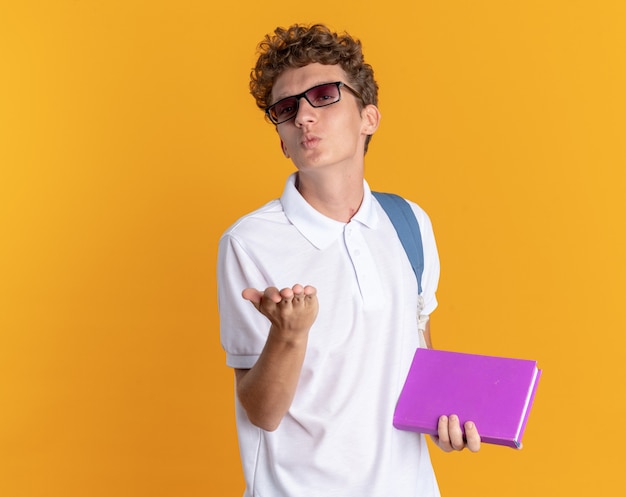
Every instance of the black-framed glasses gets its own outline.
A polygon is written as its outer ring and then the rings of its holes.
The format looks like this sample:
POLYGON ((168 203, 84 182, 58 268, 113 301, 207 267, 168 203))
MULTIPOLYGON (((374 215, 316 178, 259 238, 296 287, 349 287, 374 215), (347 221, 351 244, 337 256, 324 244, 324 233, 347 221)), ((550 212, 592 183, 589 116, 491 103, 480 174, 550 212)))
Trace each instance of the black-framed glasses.
POLYGON ((298 111, 300 99, 305 98, 308 103, 313 107, 318 108, 334 104, 341 100, 341 93, 340 89, 344 87, 350 91, 357 97, 362 100, 361 96, 358 92, 342 82, 334 82, 317 85, 309 89, 302 93, 284 98, 266 108, 265 112, 270 121, 276 125, 286 122, 294 118, 298 111))

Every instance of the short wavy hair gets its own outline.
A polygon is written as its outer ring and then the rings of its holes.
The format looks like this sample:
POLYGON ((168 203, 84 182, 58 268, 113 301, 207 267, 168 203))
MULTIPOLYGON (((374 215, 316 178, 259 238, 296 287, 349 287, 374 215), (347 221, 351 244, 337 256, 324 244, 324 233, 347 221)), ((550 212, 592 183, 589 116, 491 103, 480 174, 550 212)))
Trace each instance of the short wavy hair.
POLYGON ((258 45, 258 60, 250 75, 250 91, 260 109, 265 110, 271 103, 271 96, 273 85, 282 72, 290 68, 300 68, 312 63, 331 65, 339 64, 348 77, 347 83, 361 94, 362 100, 359 105, 378 105, 378 86, 374 78, 373 68, 364 61, 361 42, 346 33, 335 33, 323 24, 302 25, 295 24, 286 29, 279 27, 275 29, 273 34, 268 34, 258 45))

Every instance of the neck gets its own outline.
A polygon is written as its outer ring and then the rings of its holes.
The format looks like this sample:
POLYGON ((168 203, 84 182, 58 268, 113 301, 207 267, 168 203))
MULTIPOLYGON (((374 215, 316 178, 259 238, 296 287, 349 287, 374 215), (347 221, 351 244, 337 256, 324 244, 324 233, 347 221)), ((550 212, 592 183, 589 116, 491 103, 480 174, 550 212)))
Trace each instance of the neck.
POLYGON ((299 192, 309 204, 321 213, 330 218, 345 223, 349 222, 359 209, 364 196, 363 179, 363 174, 333 174, 332 176, 316 174, 312 175, 299 171, 296 180, 296 186, 299 192))

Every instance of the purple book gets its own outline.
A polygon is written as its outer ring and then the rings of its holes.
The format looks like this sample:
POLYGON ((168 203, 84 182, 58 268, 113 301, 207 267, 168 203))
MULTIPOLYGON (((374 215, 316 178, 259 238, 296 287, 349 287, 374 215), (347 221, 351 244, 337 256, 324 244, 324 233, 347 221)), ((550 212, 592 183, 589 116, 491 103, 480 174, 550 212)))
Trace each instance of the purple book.
POLYGON ((457 414, 462 424, 469 420, 474 422, 481 436, 482 442, 519 448, 541 373, 536 361, 418 348, 416 352, 395 410, 393 425, 399 429, 436 435, 439 415, 457 414))

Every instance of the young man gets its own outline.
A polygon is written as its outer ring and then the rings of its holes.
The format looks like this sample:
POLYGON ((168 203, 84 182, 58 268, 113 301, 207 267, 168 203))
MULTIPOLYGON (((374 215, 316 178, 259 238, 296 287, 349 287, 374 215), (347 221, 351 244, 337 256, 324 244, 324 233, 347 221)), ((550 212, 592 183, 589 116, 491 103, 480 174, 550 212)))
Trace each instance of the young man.
MULTIPOLYGON (((363 59, 360 43, 346 34, 333 33, 323 25, 295 25, 287 29, 278 28, 259 45, 260 56, 251 76, 251 92, 278 132, 283 153, 298 170, 288 178, 282 196, 239 220, 219 240, 218 282, 222 342, 229 366, 235 368, 237 424, 247 497, 422 497, 439 495, 424 436, 392 427, 393 411, 419 339, 417 308, 419 299, 415 275, 392 224, 364 181, 364 158, 368 143, 380 121, 373 70, 363 59)), ((438 306, 435 295, 439 274, 439 262, 430 219, 415 203, 411 204, 420 225, 424 246, 423 301, 422 320, 426 342, 430 346, 428 315, 438 306)), ((464 437, 456 416, 441 416, 436 444, 445 451, 480 448, 480 437, 473 423, 466 423, 464 437)))

